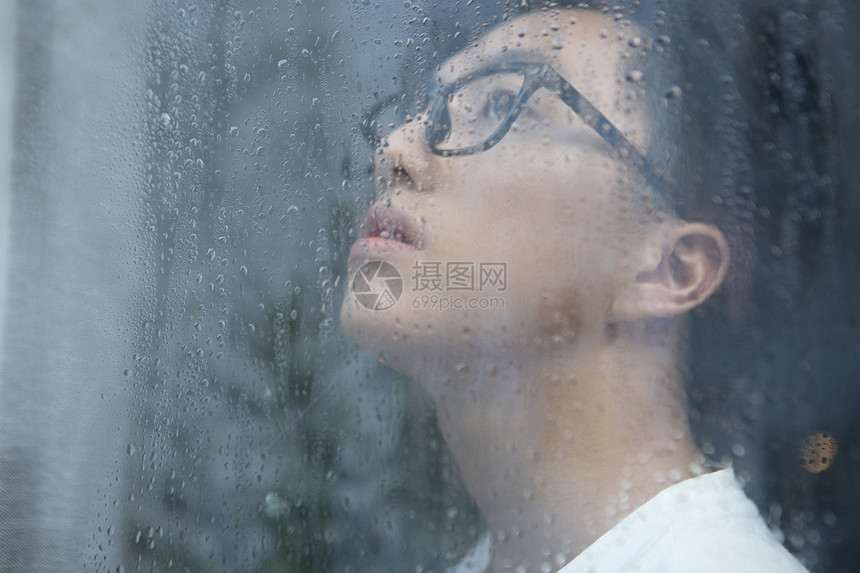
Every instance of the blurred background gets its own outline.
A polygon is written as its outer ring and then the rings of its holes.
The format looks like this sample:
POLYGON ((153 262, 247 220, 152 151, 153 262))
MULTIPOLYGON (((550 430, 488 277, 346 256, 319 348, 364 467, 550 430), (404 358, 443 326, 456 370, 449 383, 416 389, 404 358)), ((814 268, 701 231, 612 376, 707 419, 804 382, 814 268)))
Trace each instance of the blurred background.
MULTIPOLYGON (((337 326, 349 248, 364 211, 373 200, 372 149, 359 130, 362 114, 381 99, 404 92, 411 102, 440 61, 525 2, 372 0, 148 0, 129 4, 99 0, 31 0, 0 3, 0 453, 0 571, 444 571, 467 553, 485 529, 437 430, 431 402, 412 382, 351 349, 337 326)), ((676 119, 696 126, 701 154, 711 158, 687 176, 715 184, 690 211, 728 208, 739 237, 753 237, 744 262, 764 277, 737 287, 743 306, 715 306, 710 326, 694 330, 693 348, 719 347, 690 367, 692 419, 707 455, 733 462, 775 532, 812 571, 856 571, 860 566, 857 549, 860 446, 857 442, 858 242, 860 100, 856 30, 860 15, 852 1, 716 1, 596 3, 598 8, 629 18, 646 9, 650 24, 665 30, 660 49, 674 50, 687 82, 680 85, 688 101, 676 119), (840 448, 825 469, 804 464, 803 440, 820 432, 831 435, 840 448), (756 327, 737 320, 757 316, 756 327)))

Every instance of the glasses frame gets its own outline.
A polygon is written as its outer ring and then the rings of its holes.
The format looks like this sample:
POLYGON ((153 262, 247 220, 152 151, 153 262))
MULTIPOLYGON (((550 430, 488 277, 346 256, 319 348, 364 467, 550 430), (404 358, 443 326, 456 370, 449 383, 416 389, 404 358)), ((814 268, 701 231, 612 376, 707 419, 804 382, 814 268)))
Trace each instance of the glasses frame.
MULTIPOLYGON (((436 86, 431 90, 428 116, 426 121, 425 136, 429 148, 434 154, 444 157, 464 156, 486 151, 498 144, 509 131, 524 108, 529 98, 541 88, 545 88, 557 96, 618 153, 619 157, 633 165, 657 193, 661 187, 657 179, 657 173, 648 160, 589 100, 549 64, 523 61, 512 61, 488 65, 462 76, 449 84, 436 86), (465 147, 452 149, 442 149, 438 146, 447 139, 451 132, 451 122, 448 107, 451 96, 468 83, 493 74, 519 72, 524 76, 523 83, 512 105, 494 132, 481 143, 465 147)), ((374 133, 375 120, 363 121, 362 129, 368 139, 375 147, 382 144, 381 138, 374 133)), ((374 119, 387 105, 396 105, 400 98, 390 97, 380 101, 369 111, 368 116, 374 119)))

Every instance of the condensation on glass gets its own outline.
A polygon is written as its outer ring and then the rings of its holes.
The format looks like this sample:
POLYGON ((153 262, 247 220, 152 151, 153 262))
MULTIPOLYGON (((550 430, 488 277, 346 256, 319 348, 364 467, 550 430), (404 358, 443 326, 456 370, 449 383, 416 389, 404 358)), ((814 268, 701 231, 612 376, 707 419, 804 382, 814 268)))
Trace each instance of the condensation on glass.
MULTIPOLYGON (((522 176, 537 168, 535 191, 549 197, 555 157, 546 157, 568 125, 595 157, 624 158, 609 179, 629 183, 647 179, 665 194, 653 204, 720 227, 732 252, 729 277, 707 305, 692 310, 678 367, 695 445, 709 462, 731 465, 775 537, 811 571, 851 571, 858 566, 857 398, 858 302, 857 169, 860 47, 852 35, 860 14, 850 1, 591 2, 589 14, 604 19, 597 36, 615 42, 631 61, 603 88, 603 69, 583 64, 584 83, 560 64, 554 68, 593 102, 570 104, 544 85, 518 103, 535 67, 469 79, 469 71, 494 61, 503 49, 476 56, 474 46, 525 11, 557 10, 551 2, 419 1, 146 1, 128 7, 94 0, 15 5, 11 79, 11 122, 0 122, 11 143, 9 187, 0 184, 0 321, 0 570, 16 571, 443 571, 509 543, 520 532, 495 530, 478 507, 491 491, 501 499, 514 474, 551 462, 542 448, 519 450, 516 436, 501 444, 492 441, 523 420, 504 416, 482 426, 488 450, 510 454, 511 465, 476 481, 448 414, 485 420, 532 395, 525 379, 500 389, 487 384, 517 360, 520 348, 536 348, 541 359, 585 329, 547 313, 551 333, 494 346, 505 301, 527 300, 523 276, 566 277, 552 260, 484 256, 475 243, 449 236, 451 248, 408 268, 347 266, 352 245, 368 235, 418 248, 433 237, 434 208, 454 227, 474 208, 480 223, 519 220, 504 236, 526 237, 537 211, 514 195, 481 202, 466 179, 457 202, 433 198, 409 169, 442 178, 448 161, 470 161, 531 137, 537 147, 521 148, 505 167, 522 176), (431 369, 439 341, 465 349, 486 343, 491 361, 455 361, 433 388, 398 362, 398 347, 431 369), (668 118, 646 153, 642 126, 619 105, 603 106, 603 89, 668 118), (344 331, 340 313, 347 306, 395 318, 386 329, 344 331), (447 386, 469 378, 482 381, 451 410, 439 405, 447 386), (427 208, 425 236, 386 208, 427 208), (427 128, 442 97, 458 131, 427 128), (593 111, 600 110, 631 142, 622 144, 593 111), (492 149, 451 157, 453 152, 491 140, 492 149), (493 134, 514 110, 509 132, 493 134)), ((544 38, 550 58, 585 49, 550 25, 511 36, 512 61, 521 61, 517 38, 544 38)), ((546 371, 547 384, 576 386, 584 373, 546 371)), ((570 404, 549 405, 546 425, 563 424, 570 404)), ((539 497, 541 484, 516 489, 517 504, 539 497)), ((598 158, 574 179, 586 181, 608 163, 598 158)), ((574 556, 549 554, 544 570, 556 570, 574 556)), ((525 322, 546 309, 537 295, 525 322)), ((589 236, 568 250, 588 255, 589 236)), ((579 427, 560 432, 579 445, 579 427)), ((590 15, 564 25, 585 28, 590 15)))

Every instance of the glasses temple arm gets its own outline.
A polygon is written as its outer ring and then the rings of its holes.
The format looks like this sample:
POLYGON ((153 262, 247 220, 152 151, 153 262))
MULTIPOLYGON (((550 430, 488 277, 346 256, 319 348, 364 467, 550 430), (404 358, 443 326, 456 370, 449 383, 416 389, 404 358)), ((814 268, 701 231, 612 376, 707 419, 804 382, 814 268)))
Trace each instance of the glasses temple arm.
POLYGON ((555 73, 553 78, 558 84, 560 88, 560 97, 581 119, 626 159, 631 160, 650 184, 657 190, 661 187, 656 180, 656 173, 651 164, 619 130, 581 93, 561 76, 555 73))

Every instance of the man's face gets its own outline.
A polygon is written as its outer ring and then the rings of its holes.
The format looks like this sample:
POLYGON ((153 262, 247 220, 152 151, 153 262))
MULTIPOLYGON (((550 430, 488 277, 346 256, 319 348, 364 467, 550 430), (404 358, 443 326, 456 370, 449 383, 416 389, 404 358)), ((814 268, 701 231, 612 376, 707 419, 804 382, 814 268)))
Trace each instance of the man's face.
MULTIPOLYGON (((342 314, 344 329, 351 340, 373 355, 381 353, 391 365, 406 372, 455 355, 467 355, 480 338, 506 348, 535 346, 597 336, 605 329, 614 289, 632 271, 624 249, 641 225, 624 217, 624 202, 642 194, 629 167, 615 158, 609 145, 549 90, 541 89, 533 95, 508 134, 492 149, 471 155, 448 157, 433 154, 427 143, 421 118, 396 129, 383 145, 376 164, 380 196, 350 253, 350 284, 342 314), (368 286, 352 277, 367 261, 383 261, 395 266, 403 280, 403 293, 394 305, 382 311, 365 308, 354 295, 368 286)), ((507 60, 549 62, 641 149, 646 138, 644 113, 626 97, 632 86, 624 80, 632 64, 630 41, 635 32, 592 12, 563 10, 522 16, 495 29, 475 45, 451 58, 438 69, 443 85, 486 65, 507 60)), ((489 82, 488 97, 452 98, 448 106, 461 117, 475 116, 476 122, 499 112, 495 104, 518 93, 521 83, 511 74, 489 82)), ((452 142, 469 140, 468 128, 451 133, 452 142)), ((384 288, 384 280, 371 285, 372 289, 384 288)))

